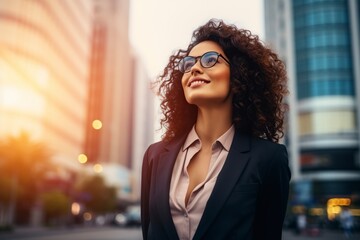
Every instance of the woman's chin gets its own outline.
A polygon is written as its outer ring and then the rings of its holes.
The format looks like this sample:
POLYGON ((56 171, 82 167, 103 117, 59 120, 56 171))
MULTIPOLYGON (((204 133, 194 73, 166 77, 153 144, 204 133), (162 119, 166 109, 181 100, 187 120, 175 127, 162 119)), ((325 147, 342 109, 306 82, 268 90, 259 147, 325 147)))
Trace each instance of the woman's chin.
POLYGON ((191 97, 186 98, 188 103, 200 107, 207 107, 222 106, 230 104, 231 106, 231 99, 230 101, 225 97, 217 97, 211 96, 213 97, 205 96, 193 96, 190 98, 191 97))

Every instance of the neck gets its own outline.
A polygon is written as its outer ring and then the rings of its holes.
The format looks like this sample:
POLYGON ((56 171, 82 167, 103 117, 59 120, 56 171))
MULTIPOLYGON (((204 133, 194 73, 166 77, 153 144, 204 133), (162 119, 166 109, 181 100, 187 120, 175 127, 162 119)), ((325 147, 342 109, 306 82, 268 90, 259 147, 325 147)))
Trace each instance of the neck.
POLYGON ((231 127, 232 123, 232 110, 230 106, 226 108, 222 107, 220 108, 199 108, 198 111, 197 122, 196 120, 195 128, 198 135, 203 144, 211 144, 218 138, 222 135, 231 127))

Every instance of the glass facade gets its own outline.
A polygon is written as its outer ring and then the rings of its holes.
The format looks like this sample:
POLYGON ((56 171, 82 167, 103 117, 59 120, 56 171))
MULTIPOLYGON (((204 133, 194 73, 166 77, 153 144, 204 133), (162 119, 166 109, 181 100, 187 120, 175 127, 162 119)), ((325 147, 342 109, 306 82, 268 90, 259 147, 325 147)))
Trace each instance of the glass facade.
POLYGON ((356 149, 318 149, 320 150, 304 151, 301 152, 300 160, 301 168, 302 172, 321 171, 327 170, 328 171, 338 171, 345 170, 353 171, 360 170, 360 166, 357 164, 356 157, 356 149))
POLYGON ((289 76, 289 113, 287 117, 287 126, 285 138, 285 143, 288 147, 293 178, 290 186, 289 206, 285 223, 287 227, 295 227, 297 214, 306 213, 308 224, 328 228, 339 228, 338 219, 339 214, 344 206, 349 207, 356 215, 356 226, 360 226, 360 184, 359 125, 360 113, 358 101, 360 92, 359 85, 358 63, 359 55, 359 33, 355 28, 359 29, 360 1, 356 0, 264 0, 265 12, 265 24, 267 41, 277 48, 286 63, 289 76))
POLYGON ((331 96, 335 95, 350 96, 354 96, 353 70, 350 33, 349 24, 348 1, 344 0, 293 0, 295 48, 296 62, 297 92, 298 100, 321 96, 331 96))

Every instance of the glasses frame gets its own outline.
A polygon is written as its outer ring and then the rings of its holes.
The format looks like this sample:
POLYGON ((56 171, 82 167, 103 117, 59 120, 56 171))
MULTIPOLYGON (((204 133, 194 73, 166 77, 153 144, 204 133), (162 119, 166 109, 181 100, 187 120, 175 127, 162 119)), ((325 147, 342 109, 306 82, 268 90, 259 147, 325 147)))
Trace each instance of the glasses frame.
POLYGON ((229 59, 228 61, 222 54, 215 51, 210 51, 203 54, 204 55, 193 57, 195 56, 187 56, 180 60, 178 66, 179 71, 183 73, 187 73, 191 71, 191 69, 198 61, 200 58, 200 65, 204 68, 210 68, 216 65, 218 62, 219 57, 220 57, 225 60, 224 61, 230 65, 229 59), (204 66, 203 62, 201 61, 203 60, 205 55, 207 55, 208 54, 213 54, 217 56, 216 61, 213 65, 208 66, 204 66), (184 62, 186 59, 190 59, 195 60, 194 63, 187 71, 183 70, 184 62))

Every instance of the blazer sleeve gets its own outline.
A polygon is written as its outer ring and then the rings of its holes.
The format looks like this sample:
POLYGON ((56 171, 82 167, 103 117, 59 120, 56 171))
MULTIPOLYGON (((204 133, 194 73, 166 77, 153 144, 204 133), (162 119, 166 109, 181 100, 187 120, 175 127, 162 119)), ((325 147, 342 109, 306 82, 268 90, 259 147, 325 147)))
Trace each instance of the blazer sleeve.
POLYGON ((151 170, 152 166, 151 161, 149 158, 149 147, 146 151, 144 155, 142 166, 141 188, 141 220, 143 239, 146 240, 147 238, 150 219, 149 218, 149 197, 150 193, 151 175, 151 170))
POLYGON ((288 157, 286 148, 282 145, 277 145, 278 148, 269 160, 271 163, 268 169, 263 182, 258 203, 258 209, 254 229, 254 239, 259 240, 271 239, 274 240, 281 240, 283 223, 286 212, 289 192, 289 183, 291 176, 290 170, 288 164, 288 157))

